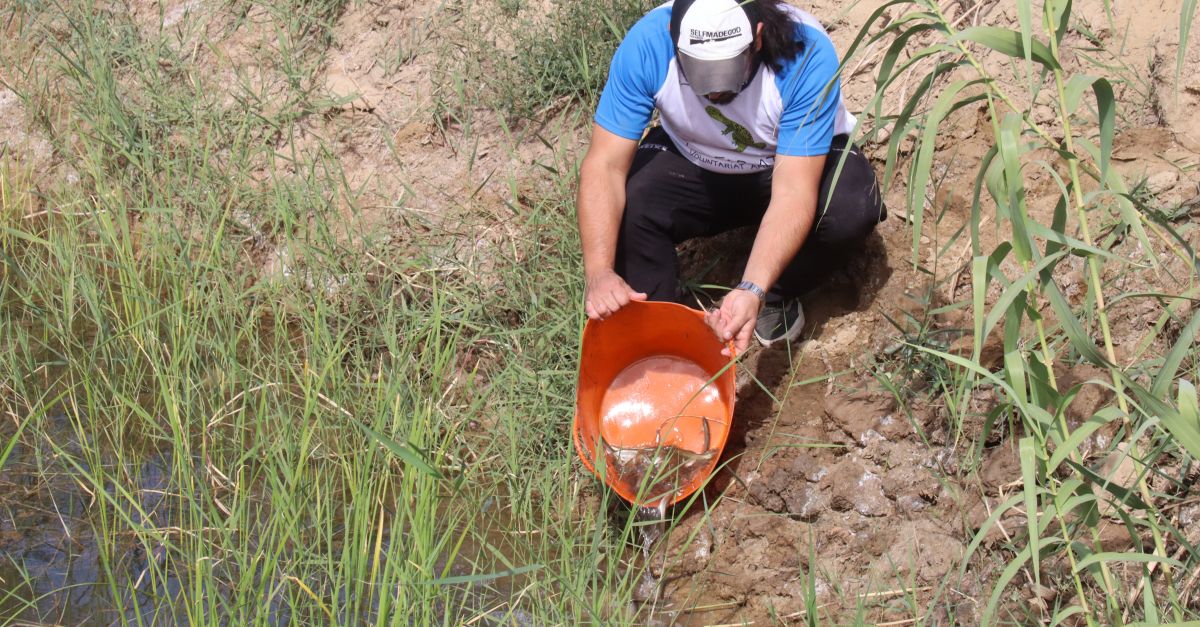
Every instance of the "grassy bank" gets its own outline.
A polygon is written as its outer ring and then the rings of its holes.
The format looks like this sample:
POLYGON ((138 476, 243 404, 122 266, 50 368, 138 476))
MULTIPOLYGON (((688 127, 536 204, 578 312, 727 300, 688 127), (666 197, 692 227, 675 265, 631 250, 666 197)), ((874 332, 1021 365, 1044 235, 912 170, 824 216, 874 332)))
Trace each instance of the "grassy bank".
MULTIPOLYGON (((328 1, 199 4, 195 16, 163 28, 164 17, 93 3, 19 2, 0 9, 6 86, 20 97, 30 125, 53 145, 54 167, 43 172, 8 154, 0 155, 0 486, 4 531, 38 538, 0 564, 0 622, 538 624, 633 623, 655 609, 632 602, 642 575, 634 519, 574 463, 569 433, 582 311, 573 193, 581 137, 615 40, 645 5, 633 2, 553 3, 554 29, 520 2, 450 4, 399 30, 410 44, 385 61, 388 81, 427 54, 429 144, 447 143, 459 159, 475 160, 483 129, 506 140, 489 148, 520 164, 524 140, 548 147, 528 172, 515 167, 471 180, 444 214, 426 209, 408 188, 379 191, 350 180, 335 133, 313 133, 312 124, 354 115, 339 132, 371 118, 324 88, 336 24, 355 3, 328 1), (259 65, 217 71, 235 51, 259 65)), ((1176 514, 1193 501, 1200 428, 1196 399, 1197 268, 1186 215, 1117 175, 1110 159, 1120 110, 1112 86, 1130 78, 1068 63, 1067 44, 1083 47, 1069 5, 1018 3, 1022 24, 1010 32, 967 29, 932 3, 891 3, 887 29, 864 31, 846 66, 875 55, 877 94, 863 118, 890 135, 881 172, 907 199, 913 246, 897 254, 939 281, 963 278, 966 299, 934 303, 898 326, 899 349, 867 366, 907 406, 917 395, 942 407, 946 427, 974 463, 995 432, 1018 443, 1021 477, 975 534, 959 573, 987 561, 996 573, 978 612, 986 620, 1116 623, 1195 619, 1200 553, 1176 514), (963 271, 950 274, 922 265, 922 228, 928 228, 940 124, 956 112, 981 105, 993 142, 973 182, 970 223, 942 248, 970 244, 963 271), (1110 334, 1112 310, 1133 300, 1155 303, 1154 334, 1120 356, 1110 334), (949 311, 969 311, 956 350, 923 323, 949 311), (1066 409, 1084 389, 1106 389, 1111 399, 1080 423, 1068 423, 1066 409), (1061 201, 1031 208, 1025 181, 1034 172, 1049 172, 1061 201), (1088 363, 1104 376, 1060 385, 1061 369, 1088 363), (1151 288, 1128 289, 1120 279, 1149 269, 1161 273, 1151 288), (1059 285, 1067 269, 1083 275, 1082 297, 1068 298, 1059 285), (973 401, 982 390, 999 400, 980 417, 973 401), (1105 530, 1114 518, 1125 533, 1120 552, 1105 530), (1005 542, 984 546, 984 537, 1005 523, 1005 542), (1098 432, 1107 438, 1100 452, 1082 451, 1098 432), (988 346, 1000 346, 1001 359, 984 367, 988 346)), ((951 592, 947 587, 912 615, 930 617, 951 592)), ((813 574, 807 619, 822 623, 816 594, 813 574)))
POLYGON ((457 624, 465 621, 563 623, 629 619, 633 575, 622 565, 631 528, 609 525, 602 495, 572 468, 567 435, 581 317, 569 181, 574 164, 564 158, 559 192, 523 199, 514 240, 504 241, 485 277, 452 256, 458 232, 433 223, 413 239, 364 227, 356 196, 327 149, 280 156, 276 148, 300 118, 327 108, 314 86, 328 27, 342 6, 273 6, 248 18, 269 21, 268 40, 289 72, 283 93, 234 84, 220 90, 177 46, 172 32, 147 32, 125 14, 92 6, 27 4, 6 8, 4 18, 30 48, 9 50, 27 71, 13 80, 33 118, 53 141, 72 180, 49 180, 6 158, 3 174, 0 365, 4 422, 0 466, 44 510, 58 510, 72 576, 55 580, 35 558, 11 556, 1 567, 3 620, 225 623, 351 623, 457 624), (80 557, 71 540, 96 545, 80 557))

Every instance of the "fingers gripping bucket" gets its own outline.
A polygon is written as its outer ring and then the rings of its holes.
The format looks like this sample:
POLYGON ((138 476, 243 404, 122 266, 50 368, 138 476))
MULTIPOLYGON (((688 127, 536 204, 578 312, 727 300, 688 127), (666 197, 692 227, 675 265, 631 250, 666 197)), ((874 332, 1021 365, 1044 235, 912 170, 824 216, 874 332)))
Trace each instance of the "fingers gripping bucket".
POLYGON ((639 507, 670 505, 686 497, 702 486, 716 465, 729 433, 734 407, 735 367, 721 352, 723 346, 703 320, 702 313, 674 303, 632 302, 604 321, 588 320, 583 334, 573 439, 583 463, 624 499, 639 507))

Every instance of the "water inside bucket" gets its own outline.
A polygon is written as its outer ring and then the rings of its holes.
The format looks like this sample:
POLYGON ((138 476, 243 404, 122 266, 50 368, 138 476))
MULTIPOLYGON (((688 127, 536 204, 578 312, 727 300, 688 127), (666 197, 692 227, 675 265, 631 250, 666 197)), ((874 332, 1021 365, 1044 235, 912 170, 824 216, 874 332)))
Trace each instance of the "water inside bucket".
POLYGON ((645 504, 652 504, 662 498, 665 502, 706 472, 719 451, 714 445, 714 430, 722 436, 727 428, 727 407, 709 373, 692 361, 674 356, 653 356, 631 364, 615 377, 601 404, 601 440, 616 481, 637 490, 645 504))
POLYGON ((638 448, 617 448, 604 441, 605 452, 616 474, 616 480, 634 489, 642 496, 641 502, 655 504, 661 499, 663 503, 673 500, 674 496, 704 473, 718 452, 715 448, 699 453, 669 446, 638 448))

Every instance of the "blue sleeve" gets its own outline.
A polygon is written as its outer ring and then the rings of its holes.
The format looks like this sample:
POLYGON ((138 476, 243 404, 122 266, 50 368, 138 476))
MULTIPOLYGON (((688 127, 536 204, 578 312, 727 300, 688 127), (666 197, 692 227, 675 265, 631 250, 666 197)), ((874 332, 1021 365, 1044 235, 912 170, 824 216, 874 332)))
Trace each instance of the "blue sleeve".
POLYGON ((795 156, 815 156, 828 154, 830 147, 839 104, 841 99, 838 71, 839 61, 831 41, 820 31, 801 24, 798 28, 798 34, 805 43, 804 49, 777 74, 776 78, 783 105, 779 128, 777 154, 795 156))
POLYGON ((655 104, 654 97, 665 79, 674 51, 669 32, 670 11, 660 8, 650 12, 631 28, 617 50, 610 65, 608 78, 595 115, 595 122, 604 129, 624 138, 638 140, 651 120, 655 104))

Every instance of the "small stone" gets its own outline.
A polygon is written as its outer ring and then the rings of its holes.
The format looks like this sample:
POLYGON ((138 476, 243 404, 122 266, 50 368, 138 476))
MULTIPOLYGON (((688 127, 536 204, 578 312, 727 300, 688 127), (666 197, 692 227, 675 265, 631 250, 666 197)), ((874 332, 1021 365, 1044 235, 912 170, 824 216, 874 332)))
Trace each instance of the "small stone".
POLYGON ((701 565, 707 562, 713 547, 713 538, 712 534, 707 527, 701 527, 694 540, 691 547, 693 561, 701 565))
POLYGON ((827 491, 823 490, 818 485, 804 483, 797 486, 783 495, 788 514, 794 518, 806 521, 811 521, 817 518, 819 514, 827 508, 830 500, 827 491))
POLYGON ((1134 539, 1130 534, 1123 522, 1117 521, 1102 523, 1099 534, 1098 542, 1103 551, 1108 552, 1125 552, 1131 549, 1134 544, 1134 539))
POLYGON ((1177 172, 1173 171, 1164 171, 1150 176, 1146 182, 1146 188, 1152 194, 1157 195, 1172 189, 1179 180, 1179 176, 1177 172))
POLYGON ((975 135, 977 130, 974 124, 961 124, 954 133, 957 139, 961 140, 965 140, 969 139, 975 135))
MULTIPOLYGON (((1136 462, 1129 453, 1129 442, 1121 442, 1101 462, 1096 469, 1097 474, 1111 485, 1130 490, 1134 488, 1137 481, 1138 474, 1136 462)), ((1114 505, 1115 496, 1108 494, 1101 497, 1099 508, 1101 515, 1108 516, 1115 516, 1114 510, 1119 504, 1114 505)))
POLYGON ((1058 593, 1056 589, 1035 583, 1030 586, 1029 591, 1033 594, 1035 598, 1049 604, 1057 597, 1058 593))
POLYGON ((1080 290, 1084 288, 1085 278, 1083 273, 1078 270, 1074 270, 1065 274, 1062 279, 1064 289, 1069 290, 1076 289, 1080 290))
POLYGON ((1200 505, 1194 505, 1196 506, 1185 507, 1180 510, 1179 519, 1180 525, 1189 526, 1200 522, 1200 505))
POLYGON ((1034 120, 1040 124, 1044 125, 1057 120, 1058 116, 1057 111, 1051 107, 1046 105, 1039 105, 1034 107, 1033 114, 1034 120))
POLYGON ((1104 384, 1112 379, 1110 374, 1094 366, 1084 364, 1076 366, 1069 371, 1068 378, 1062 382, 1063 386, 1073 386, 1079 383, 1080 389, 1066 410, 1066 415, 1071 424, 1080 424, 1088 420, 1102 408, 1111 404, 1114 394, 1110 388, 1104 384))
POLYGON ((903 513, 913 513, 921 511, 927 508, 931 504, 918 494, 908 493, 897 496, 896 503, 897 510, 903 513))
POLYGON ((853 510, 864 516, 875 517, 889 515, 893 510, 893 506, 884 494, 882 481, 879 476, 865 469, 854 461, 846 460, 835 466, 827 481, 832 487, 831 507, 839 512, 853 510))
POLYGON ((1020 479, 1021 475, 1020 462, 1015 443, 1007 442, 992 450, 987 456, 980 470, 980 477, 986 487, 994 489, 1020 479))
POLYGON ((875 143, 882 144, 887 144, 891 137, 892 133, 892 128, 889 126, 880 128, 876 133, 874 139, 875 143))
POLYGON ((184 21, 185 18, 196 14, 203 4, 202 0, 190 0, 163 13, 162 23, 162 27, 166 29, 174 27, 184 21))
POLYGON ((856 443, 861 443, 864 433, 875 428, 881 418, 892 413, 895 407, 895 399, 890 395, 861 392, 853 394, 825 397, 824 412, 856 443))
POLYGON ((884 439, 894 442, 910 436, 913 432, 912 426, 908 418, 902 415, 898 416, 892 412, 879 417, 875 429, 884 439))
MULTIPOLYGON (((1003 359, 1004 353, 1003 340, 1000 334, 992 333, 985 340, 979 357, 978 364, 990 370, 998 369, 1003 359)), ((952 342, 948 349, 951 354, 969 358, 974 353, 974 337, 970 335, 963 335, 952 342)))
POLYGON ((634 589, 632 597, 635 602, 642 603, 648 603, 657 600, 661 590, 659 582, 648 572, 644 572, 638 586, 634 589))
POLYGON ((791 476, 804 477, 811 481, 813 479, 808 479, 818 471, 820 467, 817 461, 810 455, 807 452, 801 451, 790 461, 789 468, 791 476))

